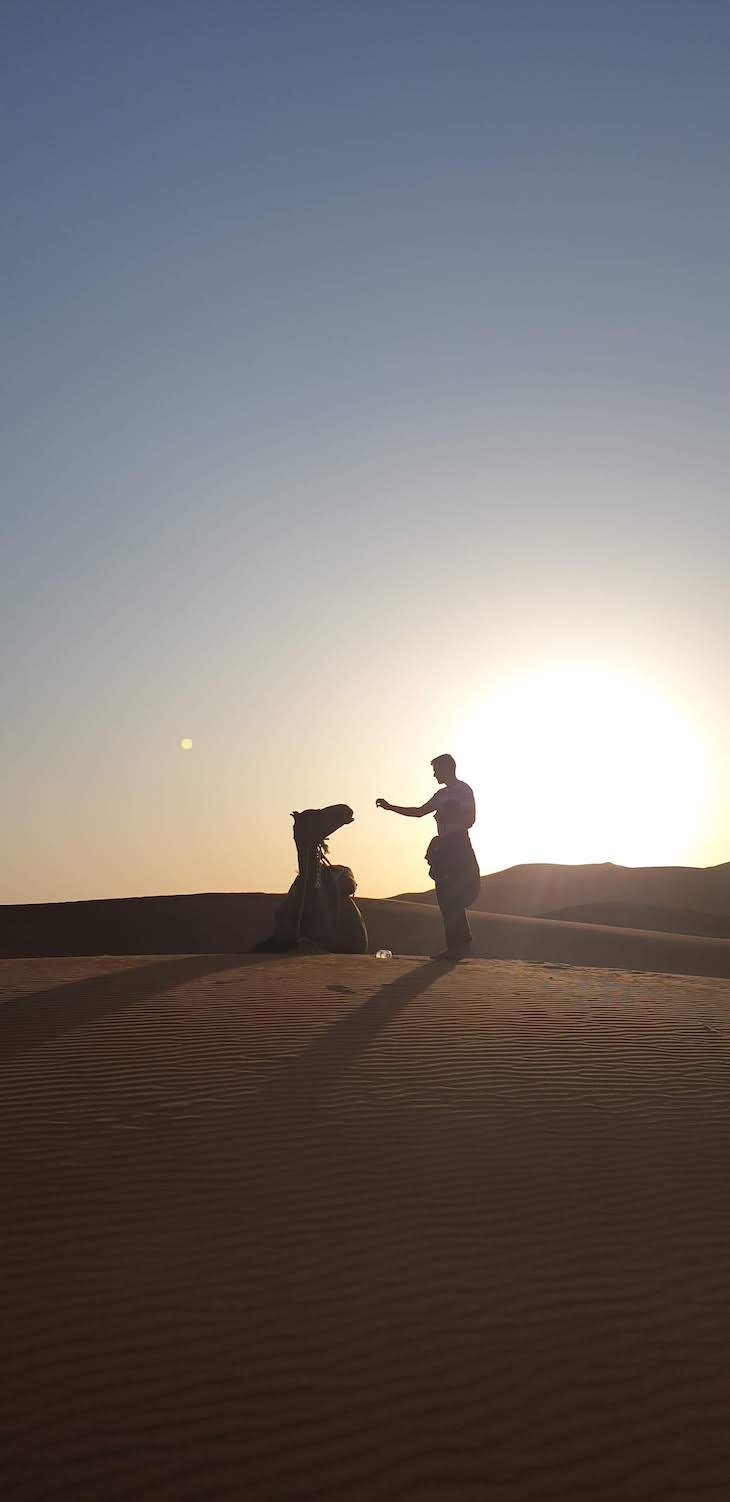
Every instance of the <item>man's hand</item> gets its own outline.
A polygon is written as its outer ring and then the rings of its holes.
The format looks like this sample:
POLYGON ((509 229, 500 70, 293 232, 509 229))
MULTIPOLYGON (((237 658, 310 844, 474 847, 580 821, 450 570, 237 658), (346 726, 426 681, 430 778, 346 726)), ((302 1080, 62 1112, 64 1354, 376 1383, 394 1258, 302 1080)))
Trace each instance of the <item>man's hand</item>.
POLYGON ((376 807, 390 812, 392 806, 386 799, 382 798, 376 798, 376 807))

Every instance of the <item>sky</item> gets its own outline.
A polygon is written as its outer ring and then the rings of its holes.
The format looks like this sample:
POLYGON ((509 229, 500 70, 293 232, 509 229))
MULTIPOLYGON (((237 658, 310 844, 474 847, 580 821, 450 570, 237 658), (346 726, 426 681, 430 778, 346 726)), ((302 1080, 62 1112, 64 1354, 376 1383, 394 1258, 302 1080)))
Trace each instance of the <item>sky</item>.
POLYGON ((362 896, 426 889, 428 824, 374 810, 375 797, 418 805, 434 791, 430 758, 450 750, 478 799, 474 842, 483 872, 530 860, 709 865, 729 859, 730 455, 730 9, 718 0, 509 0, 149 0, 7 3, 2 7, 2 533, 0 539, 3 902, 35 902, 165 892, 286 889, 294 873, 290 810, 345 800, 357 821, 332 839, 332 856, 353 866, 362 896))

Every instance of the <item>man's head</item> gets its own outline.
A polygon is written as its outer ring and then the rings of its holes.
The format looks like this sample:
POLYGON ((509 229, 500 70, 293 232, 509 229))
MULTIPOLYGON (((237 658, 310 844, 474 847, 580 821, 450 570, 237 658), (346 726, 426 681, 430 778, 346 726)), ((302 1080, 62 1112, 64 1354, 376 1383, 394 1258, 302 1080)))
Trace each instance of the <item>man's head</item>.
POLYGON ((455 776, 456 768, 456 764, 454 758, 449 753, 444 753, 433 759, 431 763, 434 776, 439 784, 445 784, 455 776))

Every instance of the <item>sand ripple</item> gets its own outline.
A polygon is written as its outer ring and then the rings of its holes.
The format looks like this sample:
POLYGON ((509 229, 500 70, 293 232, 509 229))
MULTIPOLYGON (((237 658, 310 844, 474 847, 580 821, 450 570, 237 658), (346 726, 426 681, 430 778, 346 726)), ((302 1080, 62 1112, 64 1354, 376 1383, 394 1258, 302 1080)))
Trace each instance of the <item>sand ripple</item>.
POLYGON ((476 961, 449 972, 421 960, 379 964, 369 959, 196 957, 0 961, 4 1205, 2 1291, 4 1329, 2 1495, 10 1499, 223 1499, 388 1498, 526 1502, 727 1497, 730 1493, 730 1287, 729 1145, 730 987, 726 981, 476 961))

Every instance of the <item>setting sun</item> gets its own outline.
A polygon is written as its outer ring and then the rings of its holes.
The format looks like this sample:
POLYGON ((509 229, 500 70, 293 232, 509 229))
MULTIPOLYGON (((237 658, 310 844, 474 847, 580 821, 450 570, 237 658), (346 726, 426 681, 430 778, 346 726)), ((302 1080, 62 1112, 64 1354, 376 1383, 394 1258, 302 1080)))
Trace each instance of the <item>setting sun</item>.
POLYGON ((609 860, 621 864, 663 864, 686 859, 701 832, 711 781, 709 756, 698 732, 677 706, 657 694, 650 684, 612 671, 568 666, 505 682, 468 716, 458 740, 464 761, 481 781, 489 819, 484 838, 497 865, 501 849, 509 850, 511 861, 548 861, 572 863, 609 860))

